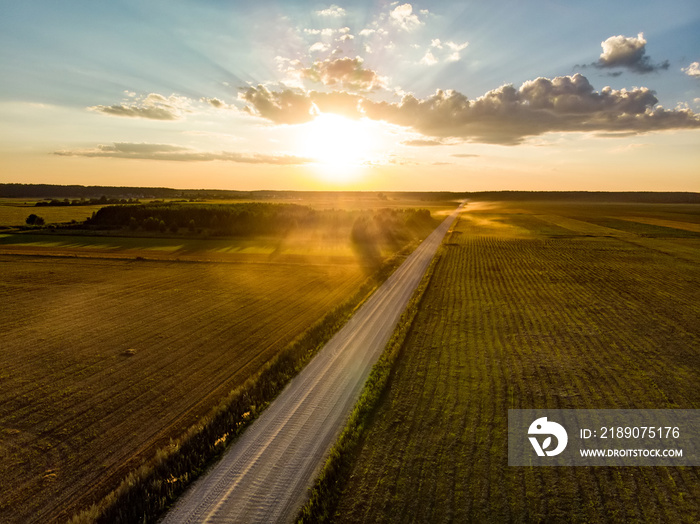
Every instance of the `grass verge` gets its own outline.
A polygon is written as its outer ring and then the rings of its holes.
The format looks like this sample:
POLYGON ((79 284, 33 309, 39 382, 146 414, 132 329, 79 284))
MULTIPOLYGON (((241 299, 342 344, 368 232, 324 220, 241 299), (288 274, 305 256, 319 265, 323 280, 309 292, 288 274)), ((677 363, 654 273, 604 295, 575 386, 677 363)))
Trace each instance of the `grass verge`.
POLYGON ((425 292, 429 285, 436 265, 442 255, 442 248, 440 248, 411 299, 387 345, 369 375, 362 392, 350 416, 346 425, 332 449, 314 485, 311 489, 308 501, 302 508, 296 520, 296 524, 305 524, 327 522, 331 520, 338 500, 352 465, 355 454, 367 430, 371 416, 376 409, 389 381, 393 368, 406 338, 410 332, 415 317, 418 312, 425 292))

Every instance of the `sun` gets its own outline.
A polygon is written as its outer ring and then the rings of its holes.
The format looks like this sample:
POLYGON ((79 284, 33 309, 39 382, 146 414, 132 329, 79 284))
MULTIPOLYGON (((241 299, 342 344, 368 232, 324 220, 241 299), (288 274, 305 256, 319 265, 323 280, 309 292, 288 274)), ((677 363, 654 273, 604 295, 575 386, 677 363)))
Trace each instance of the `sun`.
POLYGON ((324 178, 332 181, 345 182, 355 178, 371 159, 373 146, 373 136, 372 129, 363 120, 354 120, 338 115, 326 113, 321 113, 311 122, 304 125, 304 130, 300 137, 301 142, 300 146, 303 155, 315 161, 317 169, 322 173, 324 178))

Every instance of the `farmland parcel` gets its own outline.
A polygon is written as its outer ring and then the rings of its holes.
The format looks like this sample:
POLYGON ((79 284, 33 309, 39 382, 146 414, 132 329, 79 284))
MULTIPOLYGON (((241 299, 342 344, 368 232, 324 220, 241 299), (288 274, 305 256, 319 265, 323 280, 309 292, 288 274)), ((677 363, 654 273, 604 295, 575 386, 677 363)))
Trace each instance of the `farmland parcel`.
POLYGON ((171 262, 133 262, 92 259, 4 257, 0 257, 2 301, 0 371, 0 414, 2 441, 0 520, 4 522, 48 521, 105 494, 128 472, 184 431, 308 327, 353 293, 365 277, 356 265, 220 264, 190 264, 171 262))
POLYGON ((446 243, 412 329, 352 467, 334 513, 334 522, 642 521, 697 522, 700 517, 700 478, 697 467, 600 467, 521 468, 507 466, 507 412, 508 408, 611 409, 699 408, 698 382, 700 365, 700 240, 698 233, 699 215, 693 206, 518 204, 471 204, 446 243))

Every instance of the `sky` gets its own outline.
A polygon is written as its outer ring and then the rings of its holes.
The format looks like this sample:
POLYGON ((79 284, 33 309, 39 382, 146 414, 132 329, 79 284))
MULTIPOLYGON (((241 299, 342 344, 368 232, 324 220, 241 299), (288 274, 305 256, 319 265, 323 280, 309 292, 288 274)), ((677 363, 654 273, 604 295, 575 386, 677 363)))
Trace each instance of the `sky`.
POLYGON ((511 1, 337 2, 190 0, 29 0, 0 2, 0 182, 236 189, 479 191, 484 190, 581 190, 700 191, 700 4, 695 0, 644 1, 552 0, 511 1))

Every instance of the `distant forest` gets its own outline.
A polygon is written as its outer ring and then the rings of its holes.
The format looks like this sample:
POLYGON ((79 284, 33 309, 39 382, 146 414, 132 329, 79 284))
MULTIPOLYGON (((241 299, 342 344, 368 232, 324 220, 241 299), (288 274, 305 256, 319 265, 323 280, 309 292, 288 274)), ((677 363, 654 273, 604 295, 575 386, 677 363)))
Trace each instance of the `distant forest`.
POLYGON ((142 229, 147 231, 176 232, 181 229, 196 231, 205 229, 214 235, 248 237, 261 235, 280 236, 298 229, 326 229, 330 231, 350 230, 354 243, 377 242, 389 244, 401 244, 430 230, 437 224, 427 209, 379 209, 371 213, 355 210, 318 210, 305 206, 293 204, 255 203, 225 204, 180 204, 156 203, 139 205, 120 205, 103 207, 85 222, 85 226, 99 228, 128 228, 132 230, 142 229))
MULTIPOLYGON (((133 199, 240 199, 271 200, 289 198, 299 198, 324 196, 324 192, 296 191, 272 191, 268 190, 250 191, 188 189, 100 186, 31 184, 0 184, 0 197, 10 198, 61 199, 133 199)), ((551 201, 611 202, 644 203, 700 203, 700 193, 692 192, 637 192, 567 191, 492 191, 470 192, 401 192, 375 193, 383 198, 408 198, 429 201, 459 200, 464 199, 476 201, 524 201, 528 200, 551 201)), ((328 192, 329 194, 350 196, 371 194, 375 192, 349 192, 328 192)))
POLYGON ((464 193, 466 199, 478 201, 559 201, 613 203, 700 203, 700 193, 688 192, 608 192, 596 191, 592 192, 584 191, 491 191, 487 192, 480 192, 464 193))

